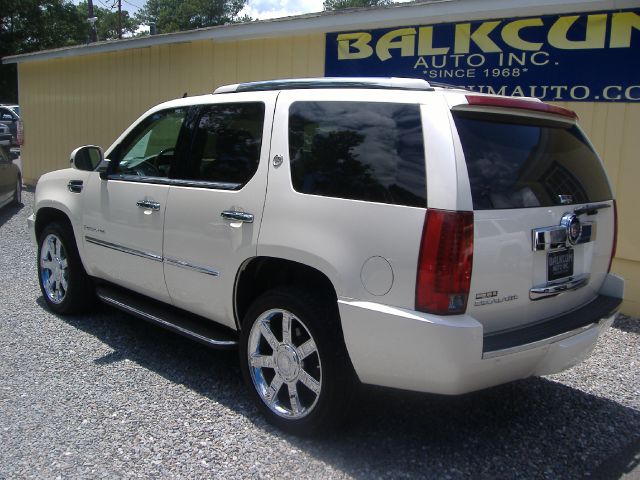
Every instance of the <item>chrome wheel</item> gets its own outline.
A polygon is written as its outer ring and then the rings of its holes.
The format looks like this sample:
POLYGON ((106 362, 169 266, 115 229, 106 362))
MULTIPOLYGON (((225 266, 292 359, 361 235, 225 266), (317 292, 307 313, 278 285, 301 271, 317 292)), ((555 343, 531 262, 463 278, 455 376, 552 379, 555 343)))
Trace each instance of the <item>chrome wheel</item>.
POLYGON ((247 359, 250 376, 261 399, 270 410, 279 416, 289 419, 300 419, 309 414, 317 404, 322 388, 322 367, 316 343, 307 326, 295 314, 283 309, 272 309, 261 314, 253 324, 248 338, 247 359))
POLYGON ((55 304, 59 304, 63 302, 67 294, 69 274, 68 261, 67 253, 61 240, 56 234, 49 234, 44 239, 41 246, 40 259, 40 269, 41 283, 46 294, 49 300, 55 304))

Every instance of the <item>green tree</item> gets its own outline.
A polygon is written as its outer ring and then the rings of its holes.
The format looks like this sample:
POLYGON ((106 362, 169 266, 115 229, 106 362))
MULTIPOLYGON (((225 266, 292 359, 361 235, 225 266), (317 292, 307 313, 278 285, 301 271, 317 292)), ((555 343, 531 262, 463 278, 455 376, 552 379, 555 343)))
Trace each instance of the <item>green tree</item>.
MULTIPOLYGON (((97 17, 96 26, 98 41, 118 39, 118 12, 96 6, 94 1, 93 14, 97 17)), ((135 17, 130 16, 126 10, 123 10, 121 17, 122 32, 123 36, 131 36, 135 34, 140 24, 135 17)), ((88 18, 88 5, 86 0, 77 5, 78 11, 83 18, 88 18)))
POLYGON ((239 18, 238 14, 246 4, 247 0, 148 0, 139 12, 136 19, 142 24, 155 23, 158 33, 165 33, 188 30, 243 21, 250 21, 248 17, 239 18))
POLYGON ((363 8, 368 7, 383 6, 388 5, 394 2, 391 0, 324 0, 323 5, 325 11, 332 10, 336 10, 352 8, 363 8))
MULTIPOLYGON (((0 0, 0 57, 72 45, 84 42, 87 37, 88 30, 86 20, 82 18, 74 4, 67 0, 0 0)), ((1 65, 0 70, 0 101, 13 103, 17 101, 17 77, 15 65, 1 65)))

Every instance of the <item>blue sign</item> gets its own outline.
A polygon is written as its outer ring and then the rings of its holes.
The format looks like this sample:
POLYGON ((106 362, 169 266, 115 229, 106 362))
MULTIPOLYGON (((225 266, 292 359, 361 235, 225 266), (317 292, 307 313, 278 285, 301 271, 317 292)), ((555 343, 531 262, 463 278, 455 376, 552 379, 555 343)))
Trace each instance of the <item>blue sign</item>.
POLYGON ((441 83, 466 87, 474 91, 515 96, 531 96, 550 101, 640 102, 640 9, 630 10, 489 20, 332 33, 326 35, 325 76, 388 76, 422 78, 433 84, 441 83))

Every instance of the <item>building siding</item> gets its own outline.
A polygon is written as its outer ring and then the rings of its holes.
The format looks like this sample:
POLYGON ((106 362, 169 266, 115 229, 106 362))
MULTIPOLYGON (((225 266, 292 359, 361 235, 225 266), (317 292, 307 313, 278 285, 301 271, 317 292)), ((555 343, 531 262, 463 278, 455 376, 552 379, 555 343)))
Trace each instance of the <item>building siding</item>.
MULTIPOLYGON (((42 173, 68 166, 69 153, 80 144, 96 144, 106 148, 132 122, 152 105, 184 95, 210 94, 217 86, 247 81, 292 77, 324 76, 325 34, 316 33, 311 35, 234 41, 220 41, 206 40, 162 45, 98 54, 19 63, 20 104, 25 128, 25 142, 22 153, 25 183, 34 184, 42 173)), ((640 149, 640 105, 619 103, 560 103, 578 112, 581 123, 604 162, 614 187, 618 201, 619 229, 617 257, 613 269, 626 277, 627 287, 623 312, 640 316, 640 223, 635 207, 640 170, 636 152, 640 149)))
POLYGON ((150 107, 167 100, 183 96, 211 93, 217 86, 247 81, 289 77, 322 76, 324 71, 324 34, 314 34, 306 36, 225 42, 203 41, 154 46, 137 49, 19 64, 22 118, 25 126, 25 142, 22 153, 25 183, 34 184, 42 173, 68 166, 69 153, 78 145, 95 144, 107 148, 129 124, 150 107))

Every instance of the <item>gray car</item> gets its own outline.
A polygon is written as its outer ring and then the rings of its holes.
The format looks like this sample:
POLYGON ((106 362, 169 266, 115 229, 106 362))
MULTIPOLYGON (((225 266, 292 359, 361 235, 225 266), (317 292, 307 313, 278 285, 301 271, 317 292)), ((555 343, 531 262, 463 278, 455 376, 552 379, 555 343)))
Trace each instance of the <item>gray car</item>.
POLYGON ((12 138, 12 144, 17 144, 17 137, 18 123, 20 120, 19 111, 19 107, 16 105, 0 105, 0 124, 6 125, 8 128, 12 138))
POLYGON ((22 180, 19 168, 10 159, 8 150, 4 147, 0 146, 0 208, 10 203, 17 205, 21 204, 22 180))

